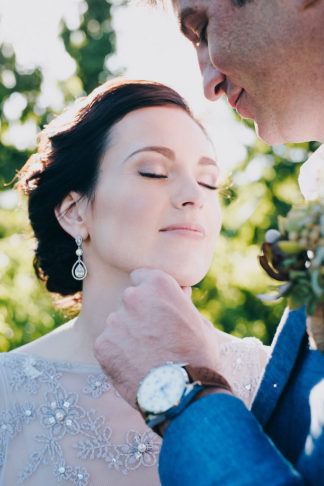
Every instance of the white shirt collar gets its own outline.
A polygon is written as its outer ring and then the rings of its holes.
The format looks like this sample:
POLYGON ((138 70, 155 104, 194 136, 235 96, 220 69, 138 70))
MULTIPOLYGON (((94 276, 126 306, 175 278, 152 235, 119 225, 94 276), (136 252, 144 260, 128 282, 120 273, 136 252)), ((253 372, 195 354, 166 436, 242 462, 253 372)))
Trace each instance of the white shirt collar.
POLYGON ((310 157, 303 165, 300 170, 299 178, 298 180, 301 191, 306 200, 314 200, 318 199, 324 202, 324 144, 322 144, 310 157))

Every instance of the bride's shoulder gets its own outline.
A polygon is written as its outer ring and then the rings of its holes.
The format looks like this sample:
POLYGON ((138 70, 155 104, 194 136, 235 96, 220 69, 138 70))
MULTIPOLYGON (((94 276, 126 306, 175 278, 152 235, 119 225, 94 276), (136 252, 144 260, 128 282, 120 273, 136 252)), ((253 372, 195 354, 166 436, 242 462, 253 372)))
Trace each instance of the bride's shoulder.
POLYGON ((45 359, 54 360, 66 359, 66 356, 62 356, 63 344, 66 338, 66 333, 63 331, 67 331, 73 324, 74 320, 72 320, 60 326, 42 337, 38 338, 31 342, 14 349, 9 353, 12 355, 30 355, 45 359))

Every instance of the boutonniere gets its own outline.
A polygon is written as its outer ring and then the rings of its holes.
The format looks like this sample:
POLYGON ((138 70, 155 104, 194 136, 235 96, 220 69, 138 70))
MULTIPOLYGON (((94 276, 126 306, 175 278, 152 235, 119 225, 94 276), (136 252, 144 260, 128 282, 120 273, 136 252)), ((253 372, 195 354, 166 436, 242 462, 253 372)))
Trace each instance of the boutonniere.
POLYGON ((279 230, 268 230, 265 236, 265 241, 262 246, 262 252, 259 258, 260 264, 270 277, 278 281, 285 282, 276 288, 276 293, 272 296, 264 295, 260 297, 264 300, 273 300, 286 296, 290 309, 297 309, 305 304, 307 316, 307 326, 311 347, 324 351, 324 203, 319 201, 311 201, 302 206, 293 207, 285 218, 279 217, 279 230))

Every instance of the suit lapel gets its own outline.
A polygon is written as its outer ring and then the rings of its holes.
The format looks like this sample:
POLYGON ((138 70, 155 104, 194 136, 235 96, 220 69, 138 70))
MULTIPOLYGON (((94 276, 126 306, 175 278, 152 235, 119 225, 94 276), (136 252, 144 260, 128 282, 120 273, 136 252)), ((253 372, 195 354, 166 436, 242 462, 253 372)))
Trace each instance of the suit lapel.
POLYGON ((279 325, 272 345, 272 352, 251 409, 253 413, 264 428, 266 426, 279 400, 288 381, 297 358, 306 332, 306 320, 305 311, 304 307, 295 311, 285 312, 279 325))

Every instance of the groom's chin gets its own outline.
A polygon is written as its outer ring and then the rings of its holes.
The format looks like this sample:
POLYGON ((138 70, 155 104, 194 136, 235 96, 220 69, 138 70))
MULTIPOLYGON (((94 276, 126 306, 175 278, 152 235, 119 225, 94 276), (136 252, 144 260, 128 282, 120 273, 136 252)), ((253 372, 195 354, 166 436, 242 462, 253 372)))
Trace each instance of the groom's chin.
POLYGON ((283 123, 281 127, 274 123, 259 123, 255 121, 255 128, 257 136, 269 145, 273 146, 280 145, 286 143, 303 143, 312 140, 316 140, 319 138, 314 135, 313 138, 311 133, 307 133, 307 131, 299 128, 299 126, 294 126, 293 123, 289 124, 285 124, 283 123))
POLYGON ((269 145, 278 145, 287 142, 283 136, 279 134, 277 130, 271 129, 263 124, 258 124, 255 120, 255 128, 257 136, 269 145))

